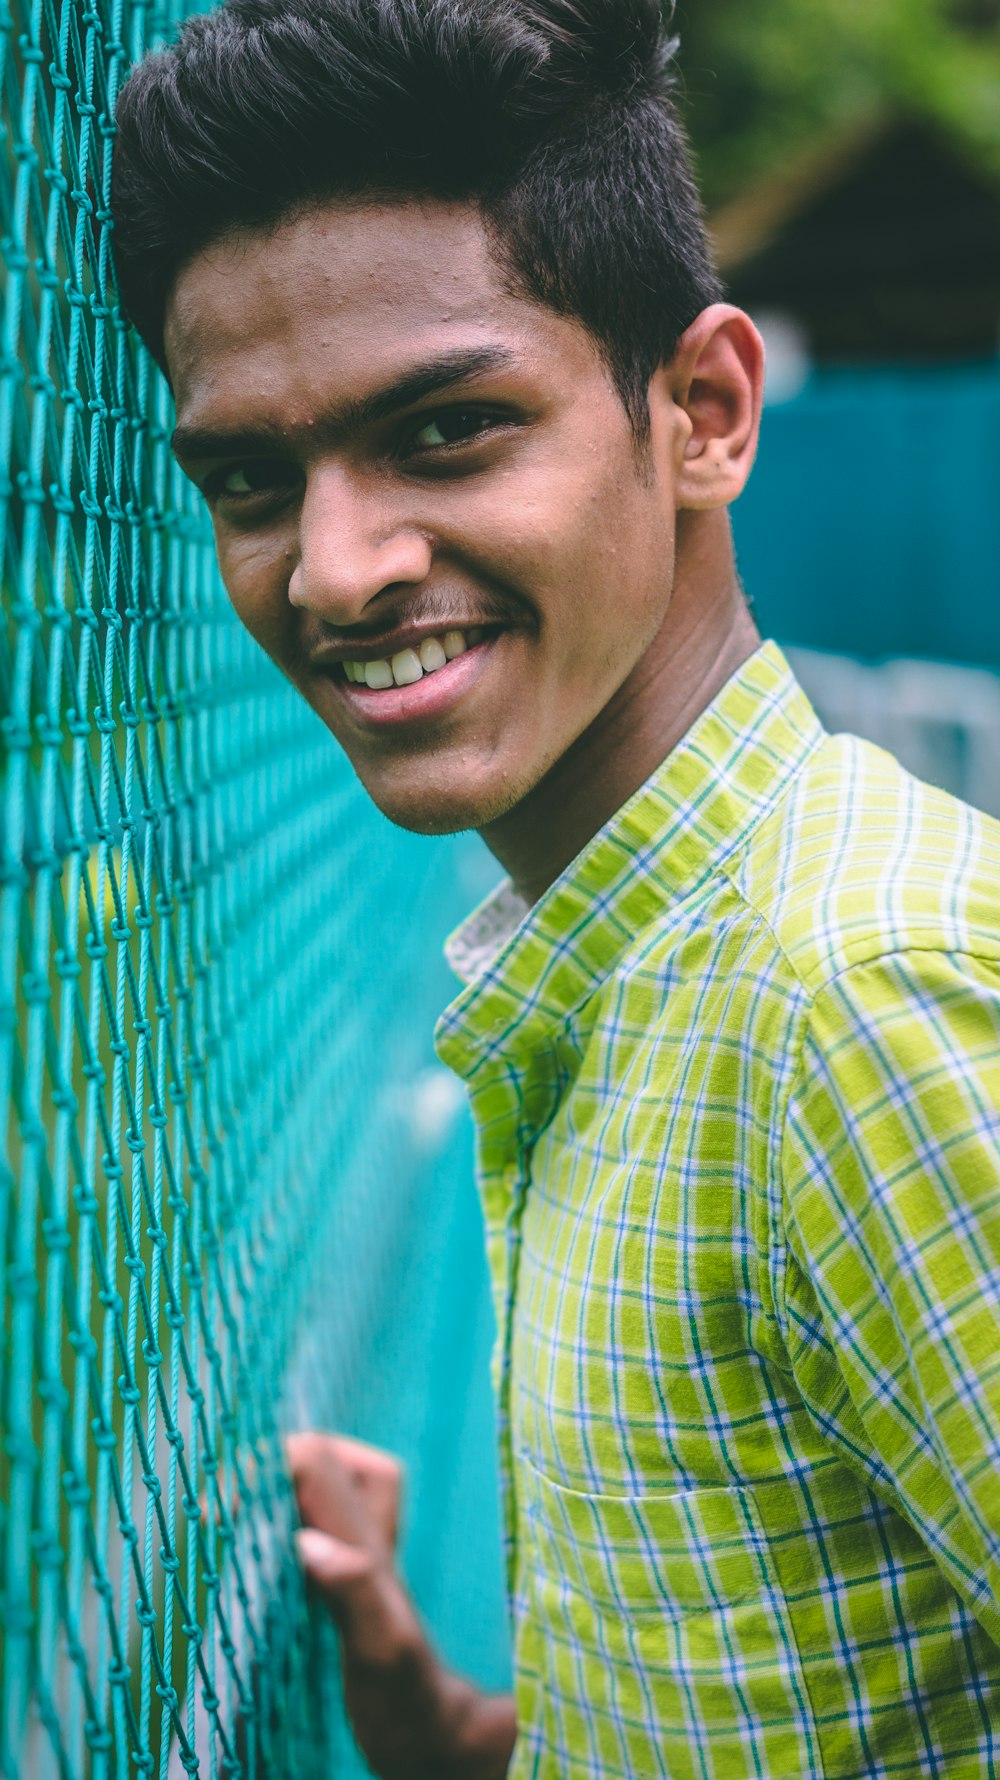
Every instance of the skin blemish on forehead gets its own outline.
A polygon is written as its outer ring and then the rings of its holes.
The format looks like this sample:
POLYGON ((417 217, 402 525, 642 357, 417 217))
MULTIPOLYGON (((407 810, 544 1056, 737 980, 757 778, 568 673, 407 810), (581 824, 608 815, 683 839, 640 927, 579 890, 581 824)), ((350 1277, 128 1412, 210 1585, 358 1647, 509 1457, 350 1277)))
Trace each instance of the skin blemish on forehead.
MULTIPOLYGON (((245 237, 234 237, 216 245, 188 267, 178 281, 168 313, 167 347, 182 425, 192 422, 210 377, 214 409, 221 393, 219 372, 238 358, 243 368, 240 395, 265 401, 273 389, 282 406, 302 409, 296 390, 316 387, 317 355, 321 355, 347 401, 364 398, 375 385, 453 345, 466 348, 498 339, 526 353, 534 321, 549 314, 526 302, 515 303, 499 285, 476 213, 405 206, 405 214, 418 222, 419 251, 407 251, 404 265, 387 252, 354 252, 361 242, 369 243, 381 212, 353 206, 338 212, 339 229, 330 214, 308 215, 267 236, 269 252, 254 255, 245 237), (442 279, 454 294, 441 305, 442 279), (349 233, 351 252, 343 251, 349 233)), ((574 327, 586 351, 590 348, 581 328, 574 327)))

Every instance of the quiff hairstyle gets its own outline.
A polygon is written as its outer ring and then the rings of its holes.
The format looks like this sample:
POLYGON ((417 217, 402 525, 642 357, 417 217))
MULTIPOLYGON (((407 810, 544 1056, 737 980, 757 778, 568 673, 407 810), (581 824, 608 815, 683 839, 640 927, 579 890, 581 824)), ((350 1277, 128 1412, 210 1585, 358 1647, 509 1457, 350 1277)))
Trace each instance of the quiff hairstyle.
POLYGON ((164 316, 175 276, 198 251, 236 229, 267 229, 315 204, 340 198, 463 200, 478 204, 495 257, 516 290, 585 326, 600 347, 637 433, 646 429, 648 381, 701 310, 720 296, 685 136, 674 105, 674 49, 658 0, 229 0, 219 10, 187 20, 175 44, 146 55, 125 83, 118 102, 112 200, 116 268, 123 305, 154 356, 164 366, 164 316))

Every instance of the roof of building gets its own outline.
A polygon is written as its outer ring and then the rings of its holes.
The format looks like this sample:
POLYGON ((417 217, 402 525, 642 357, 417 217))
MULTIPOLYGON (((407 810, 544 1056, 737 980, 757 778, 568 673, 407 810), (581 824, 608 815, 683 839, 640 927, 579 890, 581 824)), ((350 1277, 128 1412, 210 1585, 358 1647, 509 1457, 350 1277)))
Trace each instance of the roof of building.
POLYGON ((892 111, 869 116, 816 146, 720 211, 713 225, 720 266, 736 301, 755 312, 778 308, 799 318, 808 328, 816 355, 827 358, 980 356, 994 353, 1000 340, 1000 172, 955 131, 917 112, 892 111))

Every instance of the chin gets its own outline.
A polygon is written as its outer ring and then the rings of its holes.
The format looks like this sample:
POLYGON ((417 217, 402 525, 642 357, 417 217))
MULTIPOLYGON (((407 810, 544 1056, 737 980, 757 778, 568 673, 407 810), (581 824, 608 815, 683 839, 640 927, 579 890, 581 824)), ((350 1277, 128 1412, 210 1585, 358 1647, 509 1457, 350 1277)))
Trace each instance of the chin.
POLYGON ((520 794, 511 796, 508 790, 496 785, 473 786, 466 782, 445 788, 440 785, 406 786, 371 782, 363 779, 366 791, 383 815, 395 825, 410 832, 429 836, 454 834, 484 828, 508 812, 520 799, 520 794))

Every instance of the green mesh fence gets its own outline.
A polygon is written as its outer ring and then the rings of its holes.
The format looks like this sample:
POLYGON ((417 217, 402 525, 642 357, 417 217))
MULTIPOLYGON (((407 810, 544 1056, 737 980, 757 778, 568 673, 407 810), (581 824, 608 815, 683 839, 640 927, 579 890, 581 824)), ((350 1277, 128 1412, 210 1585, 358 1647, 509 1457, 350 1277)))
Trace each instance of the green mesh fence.
POLYGON ((206 519, 170 460, 168 392, 122 324, 109 279, 108 181, 114 97, 128 63, 173 21, 136 0, 37 0, 18 15, 0 12, 3 65, 0 188, 5 284, 0 396, 0 466, 4 527, 0 684, 3 748, 0 800, 0 1234, 3 1274, 0 1410, 2 1777, 334 1773, 330 1652, 315 1633, 295 1568, 279 1435, 291 1424, 349 1425, 371 1355, 369 1336, 399 1283, 399 1214, 433 1163, 413 1134, 433 1127, 441 1083, 425 1076, 427 1031, 443 984, 423 966, 462 901, 453 851, 394 834, 367 805, 330 739, 239 630, 216 581, 206 519))

